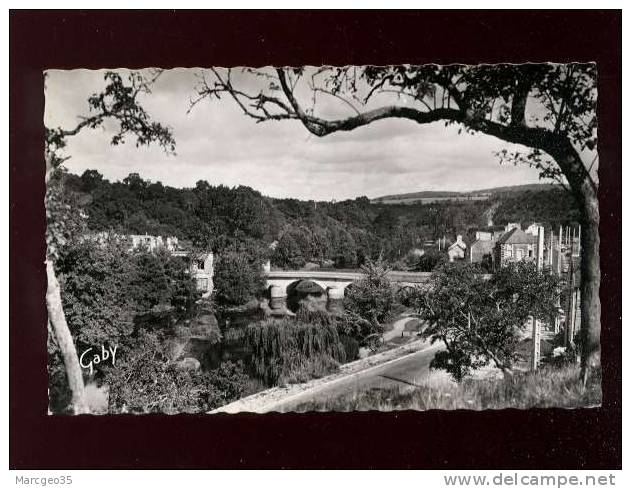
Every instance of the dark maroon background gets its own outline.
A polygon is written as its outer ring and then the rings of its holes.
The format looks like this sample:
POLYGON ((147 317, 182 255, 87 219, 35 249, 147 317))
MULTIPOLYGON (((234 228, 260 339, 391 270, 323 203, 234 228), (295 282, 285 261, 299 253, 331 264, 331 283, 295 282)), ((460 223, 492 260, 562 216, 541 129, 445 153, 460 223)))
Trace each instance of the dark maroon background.
POLYGON ((533 11, 331 12, 121 12, 11 11, 10 18, 10 467, 14 468, 336 468, 491 468, 621 468, 621 13, 617 11, 533 11), (599 130, 601 223, 603 407, 598 409, 473 412, 430 412, 167 416, 48 417, 47 410, 44 243, 43 86, 42 70, 47 68, 162 67, 352 64, 597 61, 599 72, 599 130))

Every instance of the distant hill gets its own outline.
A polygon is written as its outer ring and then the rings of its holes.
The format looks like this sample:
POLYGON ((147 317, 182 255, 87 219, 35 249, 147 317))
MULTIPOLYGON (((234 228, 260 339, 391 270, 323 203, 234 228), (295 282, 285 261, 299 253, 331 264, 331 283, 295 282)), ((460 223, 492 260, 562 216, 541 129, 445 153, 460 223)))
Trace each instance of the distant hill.
POLYGON ((447 197, 451 197, 461 195, 461 192, 450 191, 419 191, 421 192, 416 192, 383 196, 373 199, 375 201, 393 200, 397 199, 400 200, 404 199, 421 198, 447 197))
POLYGON ((560 189, 560 185, 556 184, 548 183, 544 183, 542 184, 529 184, 510 186, 496 187, 487 189, 483 189, 470 193, 488 193, 495 194, 528 191, 547 191, 551 190, 560 189))
POLYGON ((508 186, 483 189, 467 192, 445 191, 423 191, 408 193, 389 195, 375 198, 371 200, 372 203, 393 204, 430 203, 449 201, 467 201, 488 200, 493 196, 500 194, 529 191, 546 191, 560 188, 554 184, 526 184, 524 185, 508 186))

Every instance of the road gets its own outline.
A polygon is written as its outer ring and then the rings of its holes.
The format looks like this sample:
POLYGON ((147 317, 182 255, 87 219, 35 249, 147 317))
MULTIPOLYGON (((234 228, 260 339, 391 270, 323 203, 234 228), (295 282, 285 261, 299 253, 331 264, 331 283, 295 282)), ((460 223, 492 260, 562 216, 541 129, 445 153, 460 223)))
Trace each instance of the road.
POLYGON ((323 402, 334 399, 344 394, 355 391, 365 391, 376 388, 382 388, 406 386, 412 387, 419 386, 418 382, 429 377, 430 372, 429 365, 435 354, 442 347, 438 344, 432 345, 428 343, 427 347, 420 351, 353 375, 348 378, 333 382, 328 386, 321 387, 314 391, 304 393, 286 402, 270 407, 269 411, 290 411, 299 405, 311 401, 323 402))

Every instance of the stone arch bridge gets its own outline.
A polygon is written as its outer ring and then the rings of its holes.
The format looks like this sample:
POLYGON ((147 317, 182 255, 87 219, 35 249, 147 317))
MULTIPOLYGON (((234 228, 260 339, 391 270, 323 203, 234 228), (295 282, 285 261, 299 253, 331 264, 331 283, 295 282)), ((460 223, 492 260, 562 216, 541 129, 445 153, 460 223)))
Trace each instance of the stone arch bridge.
MULTIPOLYGON (((344 298, 344 289, 363 276, 362 272, 354 272, 330 270, 325 271, 321 270, 280 270, 278 271, 267 271, 265 275, 268 289, 272 300, 286 298, 293 285, 302 280, 308 280, 314 282, 325 291, 329 300, 338 300, 344 298)), ((392 271, 388 274, 390 279, 400 287, 407 287, 422 284, 429 280, 431 273, 425 272, 412 272, 392 271)))

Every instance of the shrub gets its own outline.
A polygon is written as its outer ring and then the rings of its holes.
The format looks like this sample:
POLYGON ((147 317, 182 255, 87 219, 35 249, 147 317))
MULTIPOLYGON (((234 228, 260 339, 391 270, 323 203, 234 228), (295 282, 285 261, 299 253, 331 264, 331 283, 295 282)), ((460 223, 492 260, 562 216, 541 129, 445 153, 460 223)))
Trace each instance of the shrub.
POLYGON ((417 264, 413 267, 416 271, 427 272, 431 272, 447 262, 448 260, 447 254, 438 250, 430 249, 424 254, 419 258, 417 264))
POLYGON ((295 319, 274 320, 268 319, 249 325, 246 330, 246 340, 248 345, 252 350, 252 366, 256 375, 269 385, 276 385, 297 382, 302 382, 325 375, 335 370, 340 363, 345 361, 344 349, 334 325, 309 324, 295 319))
POLYGON ((343 315, 338 318, 338 333, 351 337, 357 341, 360 346, 369 348, 374 351, 379 347, 384 330, 384 326, 376 322, 372 322, 363 318, 359 315, 350 311, 346 311, 343 315))
POLYGON ((396 295, 396 299, 398 303, 406 307, 413 307, 415 304, 415 299, 417 292, 415 287, 406 286, 401 288, 397 290, 396 295))
POLYGON ((346 310, 357 315, 363 319, 380 325, 390 320, 392 316, 393 309, 396 303, 396 299, 395 288, 387 275, 389 270, 382 262, 370 262, 362 267, 363 277, 347 288, 344 303, 346 310))
POLYGON ((207 372, 187 370, 170 359, 165 353, 163 343, 157 335, 152 333, 140 332, 139 336, 129 349, 123 351, 115 366, 108 369, 105 373, 105 381, 109 386, 109 413, 129 412, 144 413, 159 412, 171 414, 204 412, 237 399, 241 396, 247 385, 247 377, 243 371, 242 365, 229 362, 222 364, 218 369, 207 372))

